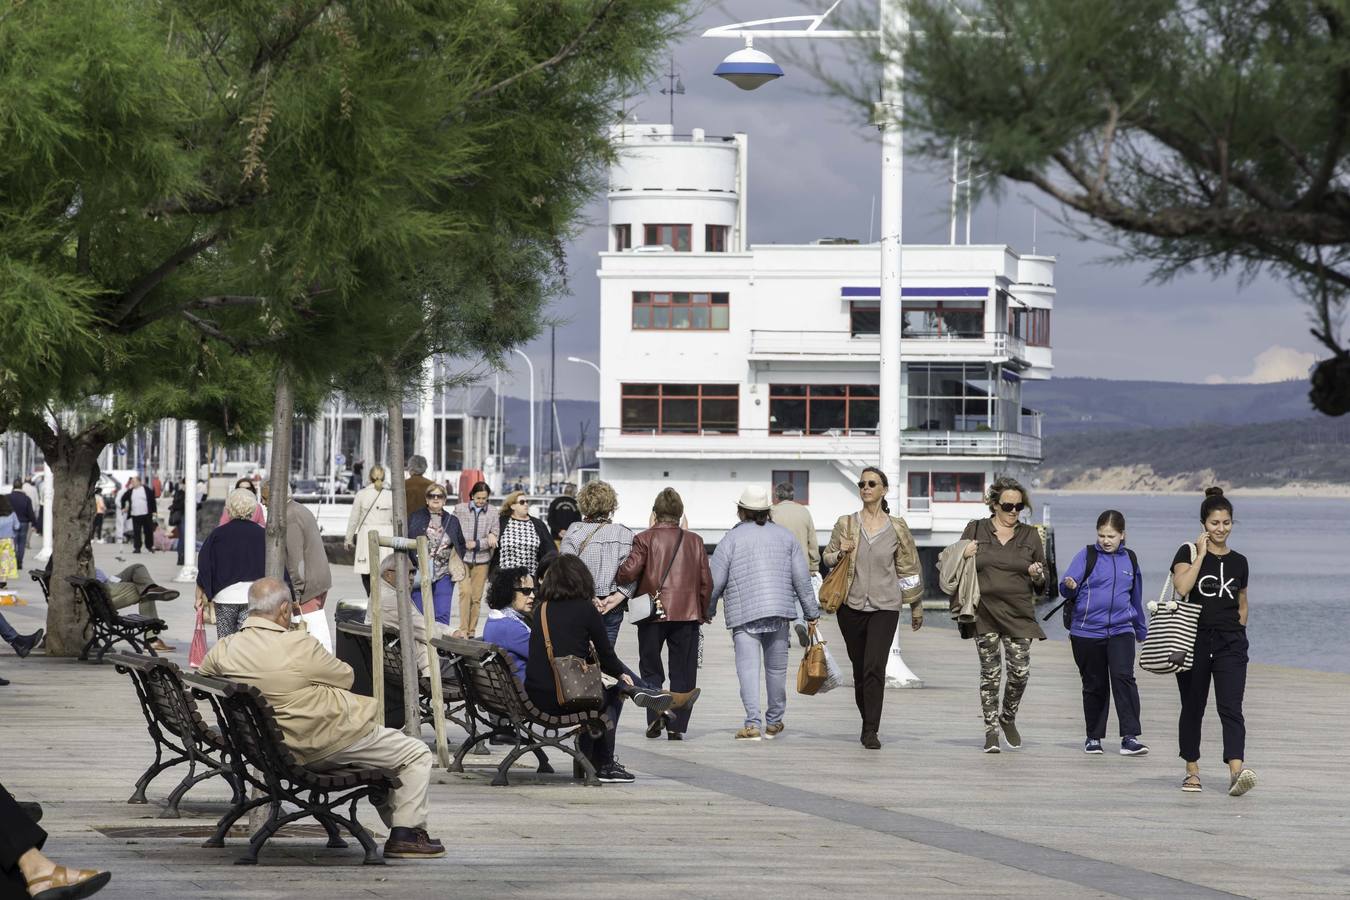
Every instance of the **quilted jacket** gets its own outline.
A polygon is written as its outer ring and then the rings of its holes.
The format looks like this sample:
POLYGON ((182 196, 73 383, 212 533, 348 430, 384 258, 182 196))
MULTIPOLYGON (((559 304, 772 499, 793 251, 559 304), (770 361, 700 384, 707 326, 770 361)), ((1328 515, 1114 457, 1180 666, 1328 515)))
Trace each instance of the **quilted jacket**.
POLYGON ((709 620, 715 616, 719 598, 726 602, 725 618, 728 629, 761 619, 775 617, 795 619, 798 605, 808 620, 819 617, 819 608, 808 569, 807 558, 796 538, 786 529, 770 522, 761 526, 747 521, 732 528, 718 543, 710 563, 713 579, 713 587, 708 613, 709 620))

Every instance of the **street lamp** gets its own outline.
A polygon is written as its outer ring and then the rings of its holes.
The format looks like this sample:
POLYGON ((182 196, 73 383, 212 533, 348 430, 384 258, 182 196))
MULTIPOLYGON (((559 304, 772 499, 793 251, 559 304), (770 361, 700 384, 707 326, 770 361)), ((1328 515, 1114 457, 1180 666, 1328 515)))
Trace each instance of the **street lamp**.
POLYGON ((565 359, 570 362, 582 364, 589 366, 596 371, 598 376, 602 373, 598 365, 588 360, 574 356, 570 356, 565 359))
POLYGON ((512 348, 513 352, 519 355, 527 364, 530 378, 529 399, 529 492, 533 493, 536 489, 535 451, 536 447, 535 412, 535 381, 534 368, 532 362, 524 352, 517 348, 512 348))
MULTIPOLYGON (((898 504, 900 487, 905 481, 900 478, 901 324, 901 227, 903 152, 900 116, 902 97, 899 86, 903 72, 900 48, 891 42, 908 31, 901 0, 880 0, 880 23, 878 31, 824 30, 820 26, 842 1, 837 0, 821 15, 781 17, 720 26, 705 31, 703 37, 744 38, 748 46, 726 58, 715 73, 744 90, 753 90, 784 74, 772 59, 748 44, 754 38, 849 39, 876 38, 880 42, 883 60, 882 98, 874 110, 874 123, 882 133, 880 344, 879 373, 879 420, 878 425, 880 466, 891 481, 890 499, 898 504), (806 27, 793 29, 767 28, 790 23, 809 23, 806 27), (756 54, 753 62, 746 54, 756 54)), ((887 684, 899 686, 921 686, 922 682, 902 663, 896 634, 887 668, 887 684)))

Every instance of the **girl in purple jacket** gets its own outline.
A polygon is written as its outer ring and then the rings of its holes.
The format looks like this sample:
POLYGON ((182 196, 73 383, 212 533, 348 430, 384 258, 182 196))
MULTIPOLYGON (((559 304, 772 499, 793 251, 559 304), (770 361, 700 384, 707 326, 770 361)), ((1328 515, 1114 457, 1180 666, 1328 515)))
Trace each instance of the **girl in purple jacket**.
POLYGON ((1147 620, 1142 599, 1142 578, 1133 554, 1125 549, 1125 518, 1118 510, 1106 510, 1097 519, 1097 544, 1077 552, 1061 581, 1061 594, 1073 605, 1070 623, 1070 640, 1081 678, 1086 732, 1084 752, 1101 755, 1112 694, 1115 698, 1121 738, 1120 755, 1131 756, 1145 755, 1149 749, 1137 739, 1141 731, 1139 694, 1134 675, 1135 645, 1147 636, 1147 620))

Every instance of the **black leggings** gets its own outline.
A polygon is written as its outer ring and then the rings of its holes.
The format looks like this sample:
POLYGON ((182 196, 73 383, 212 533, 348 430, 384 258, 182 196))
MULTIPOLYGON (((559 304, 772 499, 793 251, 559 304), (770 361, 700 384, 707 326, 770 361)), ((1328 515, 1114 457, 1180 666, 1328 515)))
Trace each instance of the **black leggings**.
POLYGON ((1188 672, 1180 672, 1176 675, 1181 697, 1181 711, 1179 721, 1179 756, 1188 763, 1200 760, 1201 731, 1212 678, 1216 703, 1222 727, 1224 760, 1245 759, 1245 723, 1242 710, 1248 661, 1248 644, 1245 629, 1230 631, 1202 628, 1197 631, 1193 668, 1188 672))
POLYGON ((31 849, 43 847, 47 834, 29 818, 6 789, 0 784, 0 888, 4 888, 3 896, 28 897, 27 883, 18 866, 18 859, 31 849), (19 891, 15 894, 8 885, 12 885, 19 891))

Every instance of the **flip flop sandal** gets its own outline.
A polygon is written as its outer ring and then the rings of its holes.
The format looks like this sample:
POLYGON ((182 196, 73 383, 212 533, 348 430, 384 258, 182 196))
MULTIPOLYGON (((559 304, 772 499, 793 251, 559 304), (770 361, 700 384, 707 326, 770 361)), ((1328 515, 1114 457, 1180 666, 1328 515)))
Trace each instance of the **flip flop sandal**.
POLYGON ((111 878, 111 873, 88 869, 74 870, 58 865, 52 872, 27 883, 28 891, 33 900, 77 900, 91 896, 107 884, 111 878))
POLYGON ((1247 768, 1243 768, 1237 775, 1232 777, 1229 791, 1229 795, 1235 797, 1243 795, 1257 785, 1257 777, 1255 772, 1247 768))
POLYGON ((1199 776, 1194 774, 1188 774, 1184 779, 1181 786, 1182 792, 1187 792, 1200 793, 1203 789, 1199 776))

